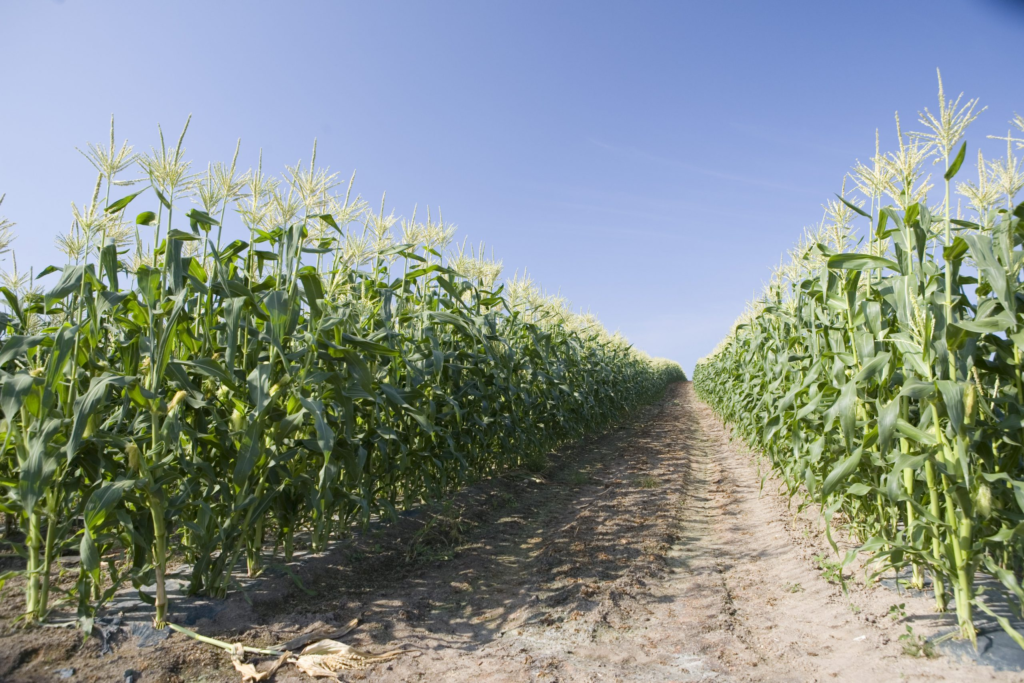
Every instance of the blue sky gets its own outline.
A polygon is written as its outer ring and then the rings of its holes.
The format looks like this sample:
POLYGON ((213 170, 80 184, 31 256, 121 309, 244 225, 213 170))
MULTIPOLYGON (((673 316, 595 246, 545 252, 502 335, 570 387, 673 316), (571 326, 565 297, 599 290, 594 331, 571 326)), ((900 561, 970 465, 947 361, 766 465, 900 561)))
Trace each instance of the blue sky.
POLYGON ((94 173, 74 147, 107 139, 110 114, 117 116, 117 135, 144 151, 156 142, 157 123, 174 136, 190 112, 194 118, 184 145, 196 166, 230 159, 237 138, 242 137, 241 165, 254 166, 260 148, 271 171, 307 158, 314 138, 319 138, 318 162, 346 175, 357 169, 356 191, 375 204, 386 189, 388 205, 401 215, 436 206, 474 242, 484 241, 503 261, 508 275, 525 267, 539 283, 587 309, 650 353, 679 360, 687 370, 713 348, 804 226, 815 224, 852 164, 873 154, 874 130, 881 127, 883 148, 895 146, 894 111, 909 123, 923 107, 936 108, 935 67, 942 69, 948 93, 979 97, 988 108, 972 129, 968 142, 996 155, 1002 149, 985 134, 1004 134, 1014 110, 1024 114, 1024 76, 1019 66, 1024 7, 1009 0, 873 2, 359 2, 147 2, 6 0, 0 7, 0 191, 8 195, 0 213, 19 224, 16 248, 20 268, 63 262, 52 240, 70 225, 70 202, 88 202, 94 173))

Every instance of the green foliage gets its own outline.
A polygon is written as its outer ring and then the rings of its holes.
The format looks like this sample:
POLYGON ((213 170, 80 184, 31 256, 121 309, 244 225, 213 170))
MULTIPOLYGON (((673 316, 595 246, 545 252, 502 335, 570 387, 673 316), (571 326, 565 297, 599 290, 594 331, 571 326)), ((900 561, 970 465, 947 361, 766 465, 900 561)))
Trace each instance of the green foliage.
MULTIPOLYGON (((400 241, 391 233, 395 219, 331 192, 334 176, 313 167, 291 169, 287 194, 258 170, 241 177, 217 164, 202 178, 191 178, 178 148, 167 149, 161 136, 161 148, 140 160, 152 187, 109 203, 114 171, 97 161, 109 201, 104 212, 95 200, 61 244, 70 257, 57 283, 44 293, 28 285, 3 291, 10 307, 0 321, 0 405, 4 416, 0 464, 0 510, 19 520, 27 539, 14 544, 27 559, 26 612, 30 621, 45 620, 53 558, 75 547, 82 555, 80 578, 72 593, 86 629, 97 608, 125 583, 156 586, 156 623, 166 619, 164 573, 170 554, 192 565, 189 592, 222 597, 233 585, 232 572, 244 558, 251 575, 260 571, 265 543, 275 537, 288 560, 300 532, 317 552, 354 523, 396 518, 400 510, 441 500, 466 482, 514 467, 533 467, 554 447, 617 420, 683 376, 677 364, 651 360, 586 316, 576 315, 523 279, 499 286, 496 264, 461 253, 442 256, 453 231, 442 223, 407 221, 400 241), (239 212, 251 238, 222 245, 220 231, 230 205, 239 212), (189 191, 204 205, 173 223, 189 191), (128 203, 141 212, 133 223, 122 221, 128 203), (145 248, 139 229, 153 230, 151 250, 145 248), (135 242, 134 258, 123 247, 135 242)), ((429 526, 433 534, 447 518, 435 517, 429 526)))
POLYGON ((448 560, 452 558, 457 548, 465 542, 471 524, 462 517, 461 511, 449 500, 443 503, 440 510, 428 513, 423 526, 415 535, 410 544, 407 554, 409 560, 423 560, 427 561, 448 560))
POLYGON ((845 586, 841 563, 831 559, 824 554, 814 555, 813 559, 822 573, 823 578, 832 583, 843 585, 845 586))
POLYGON ((963 636, 974 639, 973 607, 986 609, 973 584, 979 571, 997 578, 1019 614, 1024 596, 1018 581, 1024 573, 1024 384, 1022 380, 1024 227, 1024 205, 1013 205, 1014 196, 1024 185, 1024 166, 1008 144, 1006 162, 979 162, 979 183, 962 183, 957 187, 978 215, 973 222, 951 218, 950 181, 965 157, 958 140, 971 116, 958 118, 944 105, 942 118, 922 121, 937 133, 900 140, 900 152, 874 158, 874 168, 858 164, 854 176, 870 204, 870 212, 848 201, 830 202, 822 229, 804 240, 761 297, 711 356, 701 361, 694 372, 695 389, 749 445, 765 453, 792 495, 801 491, 807 500, 820 503, 827 530, 840 521, 859 539, 876 572, 912 566, 915 586, 921 588, 925 570, 933 576, 937 607, 944 610, 952 596, 963 636), (921 166, 932 154, 947 166, 945 199, 937 209, 929 208, 921 166), (869 237, 853 252, 850 225, 859 213, 871 221, 869 237), (886 195, 899 206, 882 205, 886 195))
POLYGON ((923 636, 914 633, 913 627, 908 623, 905 627, 905 633, 899 636, 899 640, 902 645, 902 650, 905 655, 917 658, 937 658, 938 654, 933 643, 923 636))

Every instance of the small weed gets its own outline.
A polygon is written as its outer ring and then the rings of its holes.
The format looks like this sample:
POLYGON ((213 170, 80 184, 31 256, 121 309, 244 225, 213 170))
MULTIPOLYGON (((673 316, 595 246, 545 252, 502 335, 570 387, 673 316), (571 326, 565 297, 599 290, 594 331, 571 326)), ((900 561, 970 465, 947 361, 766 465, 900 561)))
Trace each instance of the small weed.
POLYGON ((580 486, 585 485, 591 482, 591 477, 583 471, 572 471, 569 480, 572 486, 580 486))
POLYGON ((518 501, 512 493, 508 492, 501 492, 493 497, 490 502, 490 506, 495 510, 499 510, 509 508, 513 508, 518 505, 518 501))
POLYGON ((533 453, 524 460, 524 466, 527 471, 536 474, 545 471, 550 464, 546 453, 533 453))
POLYGON ((853 614, 858 614, 863 610, 859 606, 851 602, 848 606, 850 610, 853 614))
POLYGON ((909 623, 906 627, 906 633, 900 636, 899 639, 902 643, 903 653, 908 656, 917 657, 934 658, 938 656, 935 650, 933 643, 924 637, 913 632, 913 628, 909 623))
POLYGON ((798 582, 796 583, 787 583, 783 585, 783 590, 790 593, 794 593, 803 592, 804 590, 801 584, 798 582))
POLYGON ((844 581, 842 575, 841 564, 837 561, 830 559, 823 554, 813 556, 813 558, 821 571, 824 578, 831 583, 843 585, 844 581))
POLYGON ((657 487, 661 484, 658 479, 650 475, 638 476, 634 481, 634 485, 640 488, 647 489, 652 489, 657 487))
POLYGON ((893 621, 898 621, 906 617, 905 603, 901 603, 897 604, 894 604, 890 606, 888 614, 893 621))
POLYGON ((447 501, 438 512, 429 515, 424 525, 414 536, 407 552, 408 561, 419 559, 430 561, 445 561, 453 558, 457 547, 465 542, 469 524, 461 515, 461 510, 457 509, 451 501, 447 501))

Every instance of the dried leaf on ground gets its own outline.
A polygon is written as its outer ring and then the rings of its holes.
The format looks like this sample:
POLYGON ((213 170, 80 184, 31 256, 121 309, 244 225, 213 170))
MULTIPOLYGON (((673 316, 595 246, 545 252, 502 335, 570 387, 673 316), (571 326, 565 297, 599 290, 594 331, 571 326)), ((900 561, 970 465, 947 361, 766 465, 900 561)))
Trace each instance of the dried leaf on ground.
POLYGON ((336 672, 344 670, 365 668, 376 663, 392 660, 405 653, 416 652, 416 650, 394 650, 376 655, 362 651, 337 641, 331 640, 323 640, 304 649, 294 663, 302 671, 313 677, 336 677, 336 672))
POLYGON ((262 672, 258 671, 254 665, 243 661, 245 652, 242 645, 236 643, 233 649, 231 658, 234 668, 242 674, 242 683, 256 683, 269 680, 277 670, 288 658, 288 653, 282 654, 272 665, 268 670, 262 672))

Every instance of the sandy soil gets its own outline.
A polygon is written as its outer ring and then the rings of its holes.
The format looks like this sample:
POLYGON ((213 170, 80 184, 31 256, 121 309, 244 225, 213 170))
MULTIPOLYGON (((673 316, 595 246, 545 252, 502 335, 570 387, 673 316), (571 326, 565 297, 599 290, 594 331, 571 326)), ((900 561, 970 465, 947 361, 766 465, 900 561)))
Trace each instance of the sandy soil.
MULTIPOLYGON (((356 537, 323 556, 308 558, 293 569, 314 596, 297 589, 287 576, 262 578, 244 598, 235 595, 193 626, 202 634, 263 647, 360 618, 362 625, 343 640, 372 653, 402 647, 420 650, 370 668, 341 673, 342 680, 411 681, 933 681, 1023 681, 1024 676, 951 660, 908 656, 899 637, 910 623, 918 635, 931 635, 946 622, 931 613, 931 603, 851 578, 846 595, 816 557, 834 560, 813 509, 799 514, 770 478, 762 482, 756 459, 730 436, 687 383, 671 386, 664 399, 621 428, 553 455, 548 469, 536 474, 521 472, 478 483, 454 499, 448 508, 356 537), (888 611, 903 602, 908 616, 897 622, 888 611)), ((0 642, 0 680, 53 681, 72 668, 71 681, 238 681, 224 653, 176 634, 152 647, 142 648, 125 632, 114 638, 113 653, 101 656, 96 638, 82 645, 77 633, 51 629, 23 632, 5 621, 0 642)), ((288 666, 277 672, 276 681, 312 680, 288 666)), ((8 589, 0 614, 16 612, 8 589)))

